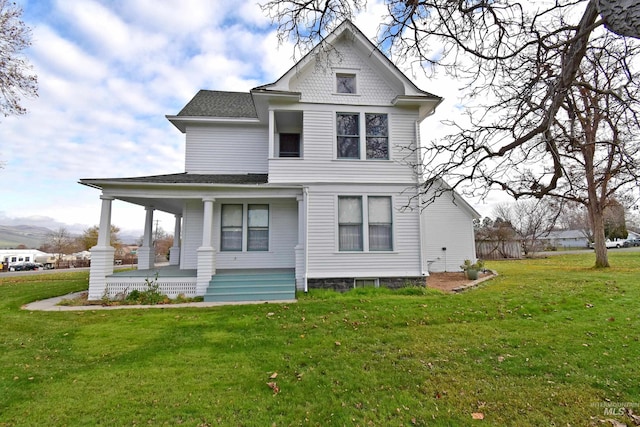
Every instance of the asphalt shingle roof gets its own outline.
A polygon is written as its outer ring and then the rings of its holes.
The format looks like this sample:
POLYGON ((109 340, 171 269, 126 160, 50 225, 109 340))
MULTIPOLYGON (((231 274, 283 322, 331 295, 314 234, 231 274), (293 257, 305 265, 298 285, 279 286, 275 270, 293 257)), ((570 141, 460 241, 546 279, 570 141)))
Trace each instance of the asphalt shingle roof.
MULTIPOLYGON (((113 178, 103 179, 112 182, 131 183, 147 183, 170 184, 266 184, 268 181, 268 174, 198 174, 178 173, 176 174, 158 175, 137 177, 113 178)), ((102 178, 94 181, 102 181, 102 178)), ((95 180, 82 180, 85 181, 93 181, 95 180)))
POLYGON ((178 114, 178 116, 187 116, 191 117, 195 116, 237 118, 257 118, 257 114, 253 100, 252 95, 249 93, 200 90, 187 104, 178 114))

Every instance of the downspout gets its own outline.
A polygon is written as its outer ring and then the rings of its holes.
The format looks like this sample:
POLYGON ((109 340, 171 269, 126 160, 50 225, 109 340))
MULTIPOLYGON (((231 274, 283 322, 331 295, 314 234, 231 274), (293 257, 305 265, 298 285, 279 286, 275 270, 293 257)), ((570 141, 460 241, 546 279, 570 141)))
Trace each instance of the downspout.
POLYGON ((425 254, 425 244, 423 230, 422 218, 423 214, 422 199, 420 195, 420 187, 422 182, 423 168, 421 154, 420 133, 419 126, 420 122, 416 120, 415 123, 416 147, 416 163, 419 169, 416 175, 417 187, 417 195, 419 230, 420 246, 419 244, 420 271, 423 276, 429 276, 428 269, 425 269, 425 262, 424 258, 425 254))
POLYGON ((304 261, 305 265, 304 270, 304 290, 305 294, 308 293, 308 246, 309 248, 308 241, 308 187, 304 187, 303 190, 304 199, 303 203, 304 209, 304 261))

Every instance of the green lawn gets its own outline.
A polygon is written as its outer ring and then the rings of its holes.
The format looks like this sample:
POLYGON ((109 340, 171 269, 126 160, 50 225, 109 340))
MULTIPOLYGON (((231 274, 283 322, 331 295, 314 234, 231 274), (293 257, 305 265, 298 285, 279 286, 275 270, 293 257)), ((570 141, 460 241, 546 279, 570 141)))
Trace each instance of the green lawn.
POLYGON ((460 294, 445 294, 435 291, 394 293, 386 290, 347 293, 313 292, 293 304, 265 304, 244 306, 69 312, 26 312, 19 308, 24 303, 87 288, 88 273, 70 273, 14 278, 0 276, 0 426, 45 425, 207 425, 260 426, 311 425, 438 426, 493 425, 497 426, 602 425, 599 420, 611 418, 628 423, 630 419, 604 412, 619 409, 618 401, 640 411, 640 253, 611 252, 612 269, 593 270, 593 253, 554 256, 548 259, 489 263, 501 276, 476 289, 460 294))

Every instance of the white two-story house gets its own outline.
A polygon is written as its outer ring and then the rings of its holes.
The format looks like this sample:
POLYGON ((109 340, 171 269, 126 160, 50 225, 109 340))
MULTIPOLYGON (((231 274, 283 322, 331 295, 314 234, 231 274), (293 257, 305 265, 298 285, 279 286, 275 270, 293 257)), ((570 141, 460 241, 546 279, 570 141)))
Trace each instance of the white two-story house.
POLYGON ((168 175, 104 179, 81 179, 81 183, 101 190, 102 205, 99 241, 93 249, 89 288, 90 300, 144 287, 146 280, 156 280, 165 294, 204 295, 206 301, 284 300, 295 298, 295 292, 321 287, 343 290, 363 286, 387 286, 424 285, 430 271, 457 271, 464 259, 476 259, 472 220, 477 214, 462 198, 441 197, 426 206, 418 196, 419 168, 413 167, 419 160, 420 123, 432 114, 442 99, 417 87, 350 22, 345 21, 320 44, 274 83, 263 85, 245 93, 202 90, 176 115, 166 117, 186 138, 185 171, 168 175), (109 246, 111 206, 115 198, 146 208, 145 232, 137 271, 113 274, 113 248, 109 246), (175 214, 175 237, 169 267, 155 269, 151 227, 155 210, 175 214))

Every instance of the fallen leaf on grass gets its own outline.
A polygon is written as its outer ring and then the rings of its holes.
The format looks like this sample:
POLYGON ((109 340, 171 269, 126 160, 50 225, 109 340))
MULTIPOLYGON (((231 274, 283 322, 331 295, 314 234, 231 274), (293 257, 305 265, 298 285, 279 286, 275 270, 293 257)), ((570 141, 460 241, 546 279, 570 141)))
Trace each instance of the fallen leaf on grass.
POLYGON ((337 341, 335 343, 336 346, 341 346, 341 342, 337 341))
POLYGON ((610 424, 614 427, 627 427, 627 425, 616 420, 612 419, 605 419, 604 422, 612 423, 610 424))
POLYGON ((279 373, 275 372, 268 378, 273 379, 277 378, 278 374, 279 373))
POLYGON ((268 382, 267 385, 272 389, 274 394, 278 394, 280 390, 276 382, 268 382))
POLYGON ((472 415, 472 419, 477 420, 483 420, 484 418, 484 414, 479 412, 477 412, 470 414, 472 415))

